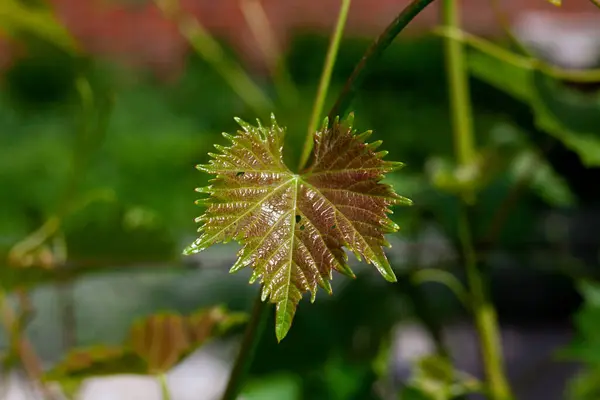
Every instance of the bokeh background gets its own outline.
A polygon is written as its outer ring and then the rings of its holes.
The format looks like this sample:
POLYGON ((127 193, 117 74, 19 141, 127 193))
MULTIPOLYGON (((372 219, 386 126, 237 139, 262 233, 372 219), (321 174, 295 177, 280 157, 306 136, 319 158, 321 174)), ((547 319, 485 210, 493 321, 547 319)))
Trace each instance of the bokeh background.
MULTIPOLYGON (((250 311, 258 286, 248 285, 249 271, 227 274, 235 259, 235 245, 220 245, 193 257, 181 257, 182 249, 195 238, 194 218, 201 213, 193 190, 209 178, 193 168, 218 144, 224 144, 221 132, 236 131, 235 115, 250 121, 273 112, 288 130, 285 157, 294 166, 299 156, 340 1, 260 0, 182 0, 176 13, 145 0, 4 0, 0 6, 0 283, 14 309, 26 314, 23 324, 44 368, 52 368, 72 347, 121 344, 134 320, 166 309, 186 314, 219 303, 239 312, 250 311), (238 65, 272 101, 268 104, 229 75, 238 65), (192 42, 180 32, 181 18, 198 22, 207 34, 192 42), (33 242, 35 251, 18 253, 33 242)), ((334 277, 332 297, 321 293, 313 306, 303 299, 288 337, 277 345, 270 315, 244 393, 244 399, 395 399, 411 375, 418 358, 434 352, 443 342, 460 369, 481 377, 477 343, 471 320, 451 291, 441 284, 415 282, 417 272, 436 267, 464 279, 456 234, 457 199, 443 187, 434 171, 454 159, 442 38, 430 31, 439 24, 439 8, 434 3, 397 39, 367 79, 352 105, 358 129, 373 129, 392 159, 408 165, 387 178, 399 194, 412 198, 416 206, 396 209, 393 218, 402 228, 388 253, 400 282, 387 284, 374 269, 356 264, 357 280, 334 277)), ((597 283, 600 243, 600 85, 542 76, 533 88, 555 124, 548 130, 548 115, 519 96, 523 70, 473 51, 471 89, 478 146, 486 151, 488 179, 477 204, 476 238, 480 255, 491 272, 492 295, 499 314, 508 373, 519 400, 600 399, 600 287, 597 283)), ((600 67, 600 11, 587 0, 564 1, 561 8, 542 0, 506 0, 495 2, 462 0, 464 30, 514 51, 505 28, 546 64, 568 72, 600 67)), ((196 351, 167 374, 173 400, 220 398, 243 330, 237 329, 196 351)), ((354 0, 326 102, 329 108, 368 45, 408 2, 399 0, 354 0)), ((122 375, 85 380, 79 399, 160 399, 160 392, 154 377, 122 375)), ((4 367, 6 400, 37 399, 22 369, 4 367)), ((4 334, 4 353, 10 357, 10 342, 4 334)))

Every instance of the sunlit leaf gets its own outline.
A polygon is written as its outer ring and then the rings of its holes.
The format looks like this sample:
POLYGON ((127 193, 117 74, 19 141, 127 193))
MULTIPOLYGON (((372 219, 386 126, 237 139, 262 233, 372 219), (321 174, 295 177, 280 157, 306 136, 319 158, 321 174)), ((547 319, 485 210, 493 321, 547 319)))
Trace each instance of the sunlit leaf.
POLYGON ((354 253, 356 257, 374 265, 388 281, 394 282, 396 278, 383 251, 383 246, 389 246, 383 234, 397 231, 398 227, 387 215, 391 206, 397 204, 410 204, 409 200, 396 194, 388 184, 379 183, 385 174, 401 167, 401 163, 382 160, 387 152, 375 152, 381 142, 364 143, 371 132, 357 134, 352 128, 350 119, 346 124, 335 121, 331 129, 327 128, 327 123, 315 134, 314 159, 312 165, 301 174, 295 174, 283 164, 282 155, 284 129, 279 127, 272 115, 271 127, 253 126, 237 119, 242 129, 235 136, 224 134, 232 143, 230 147, 216 146, 220 154, 209 154, 213 158, 208 165, 201 165, 198 169, 217 176, 208 187, 198 188, 199 192, 211 194, 205 201, 207 212, 196 220, 202 223, 200 237, 186 250, 187 254, 197 253, 216 243, 234 240, 242 245, 232 272, 248 266, 254 270, 250 282, 260 279, 263 284, 262 298, 276 304, 276 335, 279 341, 285 337, 291 325, 297 305, 305 292, 310 292, 314 302, 318 285, 331 294, 330 282, 334 270, 350 276, 354 276, 348 265, 344 247, 354 253))

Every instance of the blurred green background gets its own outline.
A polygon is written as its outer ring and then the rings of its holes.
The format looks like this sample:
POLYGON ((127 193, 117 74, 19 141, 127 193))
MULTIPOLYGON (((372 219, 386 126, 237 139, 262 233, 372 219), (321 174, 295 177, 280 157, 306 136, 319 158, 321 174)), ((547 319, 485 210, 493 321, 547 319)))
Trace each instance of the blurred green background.
MULTIPOLYGON (((68 52, 44 33, 15 30, 15 40, 27 49, 1 74, 0 111, 0 283, 8 293, 26 289, 34 309, 26 330, 47 367, 58 361, 69 347, 122 342, 133 320, 164 309, 186 313, 215 304, 225 304, 233 310, 249 311, 258 287, 247 285, 248 271, 230 276, 228 270, 233 261, 233 246, 220 246, 197 257, 183 258, 181 250, 195 238, 194 218, 202 213, 193 190, 209 178, 193 167, 206 161, 213 144, 225 144, 221 132, 235 132, 234 115, 248 121, 269 116, 255 114, 202 56, 190 51, 181 76, 165 82, 143 68, 125 68, 117 62, 87 54, 68 52), (12 247, 58 216, 60 226, 28 266, 8 265, 12 247), (57 265, 43 267, 44 254, 57 265)), ((396 398, 400 383, 409 376, 393 351, 399 323, 425 325, 427 338, 466 321, 465 312, 447 288, 429 283, 420 286, 413 280, 415 272, 436 266, 463 278, 456 243, 456 200, 436 171, 453 162, 453 150, 442 39, 429 34, 396 41, 366 80, 352 105, 358 130, 374 129, 374 140, 382 139, 389 159, 405 162, 407 167, 387 178, 397 192, 414 200, 414 208, 397 208, 392 218, 402 227, 389 254, 400 283, 388 285, 372 269, 357 265, 357 281, 335 276, 333 297, 320 294, 314 306, 303 300, 288 338, 276 345, 271 316, 259 346, 246 391, 247 399, 361 399, 396 398)), ((470 51, 471 85, 478 148, 482 149, 484 182, 478 204, 475 230, 482 257, 492 270, 492 289, 503 326, 547 332, 566 331, 565 343, 571 340, 571 321, 581 302, 579 288, 584 285, 587 300, 571 352, 590 366, 571 396, 591 399, 600 365, 597 330, 586 326, 598 326, 598 253, 600 129, 600 98, 595 85, 570 86, 470 51), (532 87, 519 83, 531 77, 532 87), (491 230, 496 240, 487 244, 491 230)), ((272 109, 281 125, 288 127, 285 154, 289 166, 297 163, 329 41, 325 35, 297 33, 283 55, 295 92, 289 101, 276 100, 272 109)), ((343 40, 325 107, 333 102, 371 39, 343 40)), ((277 93, 267 73, 252 75, 268 94, 277 93)), ((554 355, 555 346, 541 363, 560 363, 554 355)), ((222 43, 231 58, 237 53, 222 43)), ((475 376, 479 366, 468 365, 475 376)))

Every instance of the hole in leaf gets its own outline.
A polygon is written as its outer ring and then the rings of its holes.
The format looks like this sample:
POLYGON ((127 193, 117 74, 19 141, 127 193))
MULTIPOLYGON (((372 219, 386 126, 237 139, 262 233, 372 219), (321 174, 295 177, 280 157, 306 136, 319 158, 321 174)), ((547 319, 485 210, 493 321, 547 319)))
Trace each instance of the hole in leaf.
POLYGON ((300 228, 301 231, 305 229, 305 226, 303 225, 301 225, 300 228))
POLYGON ((335 224, 331 226, 331 229, 336 229, 337 226, 335 224))
POLYGON ((244 175, 244 173, 245 172, 241 171, 236 173, 236 177, 238 177, 244 175))
POLYGON ((296 215, 295 217, 296 223, 299 223, 301 219, 301 216, 300 215, 296 215))

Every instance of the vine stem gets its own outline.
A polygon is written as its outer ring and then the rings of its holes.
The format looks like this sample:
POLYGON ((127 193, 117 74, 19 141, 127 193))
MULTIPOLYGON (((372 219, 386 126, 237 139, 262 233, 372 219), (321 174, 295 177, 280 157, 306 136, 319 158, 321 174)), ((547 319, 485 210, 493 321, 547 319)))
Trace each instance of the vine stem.
POLYGON ((267 302, 263 302, 259 291, 255 301, 248 325, 245 331, 240 350, 234 363, 228 383, 221 400, 236 400, 242 388, 243 382, 254 357, 254 355, 259 339, 262 335, 268 314, 269 307, 267 302))
MULTIPOLYGON (((364 77, 399 33, 428 5, 435 0, 412 0, 373 43, 367 50, 347 81, 335 104, 329 112, 329 121, 333 121, 336 115, 343 114, 346 110, 363 81, 364 77)), ((247 371, 252 361, 257 343, 265 324, 268 309, 267 304, 263 302, 258 293, 248 326, 243 339, 240 350, 236 359, 225 391, 221 400, 236 400, 247 371)), ((313 132, 310 131, 311 141, 313 132)), ((312 146, 312 142, 308 145, 312 146)))
POLYGON ((482 38, 455 28, 447 27, 438 27, 433 30, 434 34, 450 39, 464 43, 481 52, 516 67, 526 69, 536 69, 543 73, 556 79, 579 83, 595 83, 600 81, 600 69, 592 69, 572 71, 549 65, 541 60, 528 56, 523 56, 508 50, 489 41, 482 38))
POLYGON ((351 4, 351 0, 342 0, 334 33, 331 39, 326 58, 313 108, 303 149, 299 163, 299 169, 302 169, 308 160, 313 146, 313 137, 323 110, 325 99, 327 95, 336 58, 351 4))
POLYGON ((360 61, 356 66, 337 99, 336 102, 328 114, 329 122, 333 122, 336 116, 341 116, 346 112, 356 93, 373 66, 377 63, 385 51, 402 30, 422 11, 435 0, 412 0, 398 15, 375 40, 366 51, 360 61))
MULTIPOLYGON (((464 255, 466 272, 471 298, 471 309, 474 315, 475 323, 480 339, 481 352, 491 399, 496 400, 507 400, 512 398, 511 392, 504 371, 499 329, 495 310, 488 297, 483 271, 478 268, 476 254, 473 243, 469 205, 475 201, 475 194, 471 191, 466 191, 463 196, 459 212, 459 237, 464 255)), ((458 41, 448 37, 445 41, 446 63, 449 85, 449 96, 456 155, 459 165, 469 165, 476 155, 471 106, 469 95, 468 75, 464 51, 464 44, 458 41)), ((460 29, 458 0, 443 0, 442 7, 442 16, 445 26, 449 29, 460 29)))
POLYGON ((171 400, 171 397, 168 385, 166 374, 162 373, 158 377, 162 395, 162 400, 171 400))

